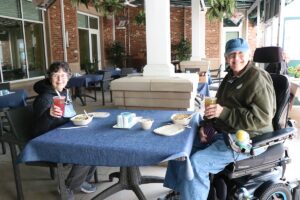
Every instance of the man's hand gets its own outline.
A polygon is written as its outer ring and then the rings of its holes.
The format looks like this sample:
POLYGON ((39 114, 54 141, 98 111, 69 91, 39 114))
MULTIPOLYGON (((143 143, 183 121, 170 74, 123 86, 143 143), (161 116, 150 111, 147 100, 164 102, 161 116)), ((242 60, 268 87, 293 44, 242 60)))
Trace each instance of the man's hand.
POLYGON ((218 104, 215 104, 211 105, 205 107, 204 115, 207 119, 218 118, 220 115, 223 109, 223 107, 218 104))
POLYGON ((61 118, 63 113, 62 112, 61 108, 53 104, 50 109, 50 114, 52 117, 61 118))
POLYGON ((202 127, 200 127, 198 134, 199 134, 200 142, 203 143, 207 143, 207 136, 204 132, 204 128, 202 127))

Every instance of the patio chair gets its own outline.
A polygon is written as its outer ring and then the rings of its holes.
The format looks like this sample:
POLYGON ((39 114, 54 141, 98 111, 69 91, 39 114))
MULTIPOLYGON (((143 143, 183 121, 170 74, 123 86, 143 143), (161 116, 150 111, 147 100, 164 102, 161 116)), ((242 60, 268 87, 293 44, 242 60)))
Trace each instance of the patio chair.
MULTIPOLYGON (((104 107, 105 103, 105 91, 108 90, 109 90, 111 79, 112 81, 111 73, 110 71, 100 70, 94 73, 97 74, 102 75, 102 79, 101 80, 97 82, 92 84, 92 87, 94 91, 95 99, 96 97, 96 92, 97 90, 101 90, 102 96, 102 104, 104 107)), ((112 103, 112 94, 110 90, 110 95, 111 101, 112 103)))
MULTIPOLYGON (((209 86, 209 90, 217 91, 223 79, 222 74, 223 67, 222 63, 219 67, 219 68, 214 69, 210 69, 209 72, 209 74, 211 82, 209 86)), ((226 70, 225 71, 226 73, 226 70)))
POLYGON ((200 71, 200 68, 185 68, 185 73, 198 73, 199 75, 200 71))
MULTIPOLYGON (((10 108, 0 108, 0 138, 2 150, 2 154, 6 154, 6 149, 5 144, 2 140, 1 142, 1 137, 4 133, 6 131, 5 128, 6 123, 7 125, 7 120, 5 115, 4 112, 10 108)), ((10 83, 8 82, 4 82, 6 83, 0 83, 0 90, 10 90, 10 83)))
MULTIPOLYGON (((8 143, 10 150, 14 176, 17 193, 17 199, 22 200, 24 199, 22 187, 21 177, 19 165, 18 160, 18 154, 21 153, 26 144, 32 137, 30 134, 32 130, 33 119, 34 119, 33 115, 32 106, 26 106, 20 107, 14 109, 10 109, 5 112, 7 118, 9 123, 10 131, 4 134, 2 138, 4 142, 8 143)), ((55 180, 55 173, 54 168, 57 167, 57 163, 47 162, 33 162, 29 163, 26 163, 27 165, 43 167, 49 167, 51 179, 55 180)), ((98 182, 97 172, 95 172, 95 182, 98 182)))
POLYGON ((122 68, 121 71, 121 77, 124 77, 128 75, 129 74, 134 73, 134 68, 122 68))

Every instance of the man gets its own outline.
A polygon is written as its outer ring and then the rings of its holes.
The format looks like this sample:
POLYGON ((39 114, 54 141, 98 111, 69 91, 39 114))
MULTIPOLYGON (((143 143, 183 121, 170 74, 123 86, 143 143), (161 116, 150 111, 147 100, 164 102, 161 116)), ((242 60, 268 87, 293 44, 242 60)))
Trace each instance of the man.
POLYGON ((217 99, 217 104, 211 105, 205 107, 204 116, 205 120, 201 123, 199 131, 199 138, 196 137, 194 148, 192 152, 190 160, 193 167, 194 176, 192 180, 188 180, 180 177, 185 169, 185 165, 180 161, 171 161, 169 164, 164 185, 175 190, 162 199, 177 200, 207 200, 210 185, 209 174, 215 174, 223 170, 225 166, 234 161, 240 160, 250 157, 245 153, 237 153, 225 144, 223 134, 220 133, 234 133, 240 129, 247 131, 253 137, 252 133, 262 134, 266 132, 273 131, 272 121, 276 108, 276 98, 271 77, 267 72, 253 65, 250 61, 250 52, 248 44, 243 38, 236 38, 228 41, 226 45, 225 58, 230 68, 228 73, 223 80, 216 95, 217 99), (208 141, 207 133, 216 132, 211 141, 208 141), (206 144, 205 148, 203 144, 206 144))

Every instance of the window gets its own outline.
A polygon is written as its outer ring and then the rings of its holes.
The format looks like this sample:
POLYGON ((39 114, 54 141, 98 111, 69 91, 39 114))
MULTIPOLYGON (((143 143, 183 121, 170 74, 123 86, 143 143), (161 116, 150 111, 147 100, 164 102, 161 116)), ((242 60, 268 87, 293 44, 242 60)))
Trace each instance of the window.
POLYGON ((277 15, 279 12, 280 4, 280 0, 265 0, 265 21, 266 21, 277 15))
POLYGON ((46 67, 45 58, 45 52, 43 27, 42 16, 42 12, 36 9, 32 2, 25 0, 12 0, 10 1, 0 0, 1 7, 0 8, 0 66, 1 64, 0 73, 1 82, 4 82, 29 78, 43 75, 46 67))
POLYGON ((101 61, 100 53, 100 49, 99 28, 99 18, 95 16, 88 15, 83 13, 79 13, 77 14, 78 18, 78 26, 79 38, 80 60, 80 65, 82 70, 90 71, 98 69, 100 64, 101 64, 100 59, 101 61))

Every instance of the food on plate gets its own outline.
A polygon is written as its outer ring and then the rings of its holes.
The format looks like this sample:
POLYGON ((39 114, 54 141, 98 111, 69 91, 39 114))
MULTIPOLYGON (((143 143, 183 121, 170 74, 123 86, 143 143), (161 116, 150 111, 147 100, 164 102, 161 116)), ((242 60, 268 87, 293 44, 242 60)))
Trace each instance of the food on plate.
POLYGON ((181 120, 187 118, 188 118, 192 115, 188 114, 175 114, 173 118, 175 120, 181 120))
POLYGON ((91 116, 82 115, 78 115, 74 117, 73 121, 81 121, 86 120, 91 116))
POLYGON ((173 114, 171 117, 171 119, 175 125, 176 124, 184 125, 184 126, 188 125, 192 117, 191 118, 192 114, 180 113, 176 114, 173 114))
POLYGON ((88 116, 85 114, 81 114, 77 115, 71 118, 71 122, 72 121, 74 125, 85 125, 89 124, 92 120, 93 119, 93 115, 88 115, 88 116))

